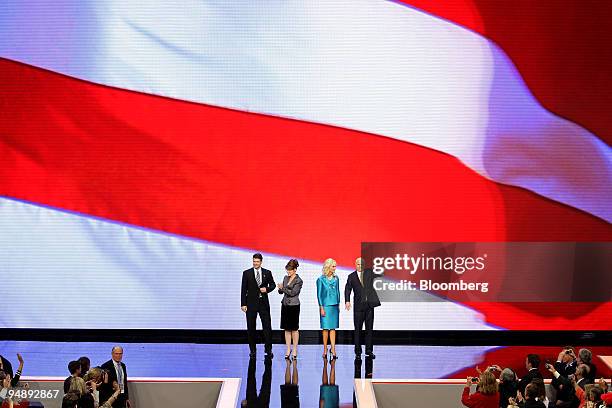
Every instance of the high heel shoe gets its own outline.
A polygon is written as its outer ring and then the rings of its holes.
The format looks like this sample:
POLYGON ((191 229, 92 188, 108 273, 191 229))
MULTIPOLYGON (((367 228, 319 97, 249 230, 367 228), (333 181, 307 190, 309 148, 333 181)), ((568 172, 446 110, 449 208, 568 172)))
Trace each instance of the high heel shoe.
POLYGON ((296 354, 294 355, 292 355, 292 360, 297 360, 298 359, 298 355, 296 354))
POLYGON ((290 355, 285 355, 285 359, 288 360, 290 360, 290 355))
POLYGON ((333 353, 329 353, 331 354, 330 357, 330 361, 335 360, 339 359, 337 358, 339 357, 335 354, 333 353))

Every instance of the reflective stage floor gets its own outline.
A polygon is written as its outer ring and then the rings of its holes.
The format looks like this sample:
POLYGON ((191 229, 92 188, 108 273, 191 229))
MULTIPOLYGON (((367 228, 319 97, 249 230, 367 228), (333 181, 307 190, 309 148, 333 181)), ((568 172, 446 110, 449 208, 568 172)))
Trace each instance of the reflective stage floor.
MULTIPOLYGON (((397 379, 435 379, 462 378, 474 374, 476 365, 498 364, 503 367, 512 367, 520 375, 525 374, 524 361, 526 353, 539 353, 543 359, 556 359, 559 347, 485 347, 413 346, 375 346, 376 360, 364 359, 359 363, 355 361, 352 345, 337 345, 338 360, 332 363, 325 362, 322 357, 322 345, 303 345, 299 347, 299 358, 296 363, 288 364, 284 357, 285 345, 273 345, 274 358, 268 363, 264 362, 263 346, 258 344, 258 356, 253 361, 249 359, 247 345, 231 344, 124 343, 124 360, 127 365, 129 377, 236 377, 242 379, 239 401, 248 399, 252 406, 293 406, 288 401, 297 395, 302 407, 319 406, 321 398, 325 399, 325 407, 353 407, 353 378, 358 377, 365 378, 370 375, 374 378, 397 379)), ((89 343, 0 341, 0 354, 9 359, 15 370, 17 363, 16 353, 20 353, 25 361, 23 375, 29 377, 68 377, 67 363, 82 356, 89 356, 94 367, 110 359, 112 343, 89 343)), ((612 373, 596 356, 594 360, 601 374, 609 378, 612 373)), ((594 354, 612 355, 612 347, 590 347, 594 354)))

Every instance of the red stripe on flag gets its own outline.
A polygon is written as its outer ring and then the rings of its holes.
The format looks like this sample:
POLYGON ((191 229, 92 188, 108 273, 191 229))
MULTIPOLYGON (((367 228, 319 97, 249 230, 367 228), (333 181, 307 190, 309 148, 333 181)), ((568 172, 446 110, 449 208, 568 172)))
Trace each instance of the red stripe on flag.
POLYGON ((348 265, 359 252, 359 241, 496 240, 611 240, 612 227, 604 221, 514 187, 503 186, 484 179, 448 155, 400 141, 332 127, 222 109, 99 86, 5 60, 0 65, 6 83, 2 90, 2 157, 6 158, 0 172, 1 194, 151 228, 228 244, 315 259, 333 256, 348 265))

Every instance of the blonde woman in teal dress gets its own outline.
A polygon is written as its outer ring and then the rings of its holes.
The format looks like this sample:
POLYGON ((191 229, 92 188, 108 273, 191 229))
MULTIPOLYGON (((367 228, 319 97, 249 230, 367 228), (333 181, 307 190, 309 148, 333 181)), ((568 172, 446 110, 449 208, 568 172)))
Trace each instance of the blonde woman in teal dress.
POLYGON ((317 280, 317 294, 320 311, 320 320, 322 332, 324 349, 323 358, 327 359, 327 345, 329 340, 331 344, 331 354, 330 359, 337 359, 335 346, 336 340, 336 330, 339 326, 339 306, 340 302, 339 279, 335 272, 336 270, 336 261, 330 258, 324 262, 322 275, 317 280))

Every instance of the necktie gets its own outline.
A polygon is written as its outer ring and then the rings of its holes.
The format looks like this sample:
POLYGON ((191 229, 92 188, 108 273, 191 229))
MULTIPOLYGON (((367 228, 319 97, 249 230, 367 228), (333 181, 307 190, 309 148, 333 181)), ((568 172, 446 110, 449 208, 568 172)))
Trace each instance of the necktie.
POLYGON ((260 271, 259 268, 256 272, 256 281, 258 286, 261 286, 261 278, 260 271))
POLYGON ((117 374, 118 376, 117 379, 120 387, 122 393, 124 388, 123 379, 123 372, 122 368, 120 364, 117 364, 117 374))

